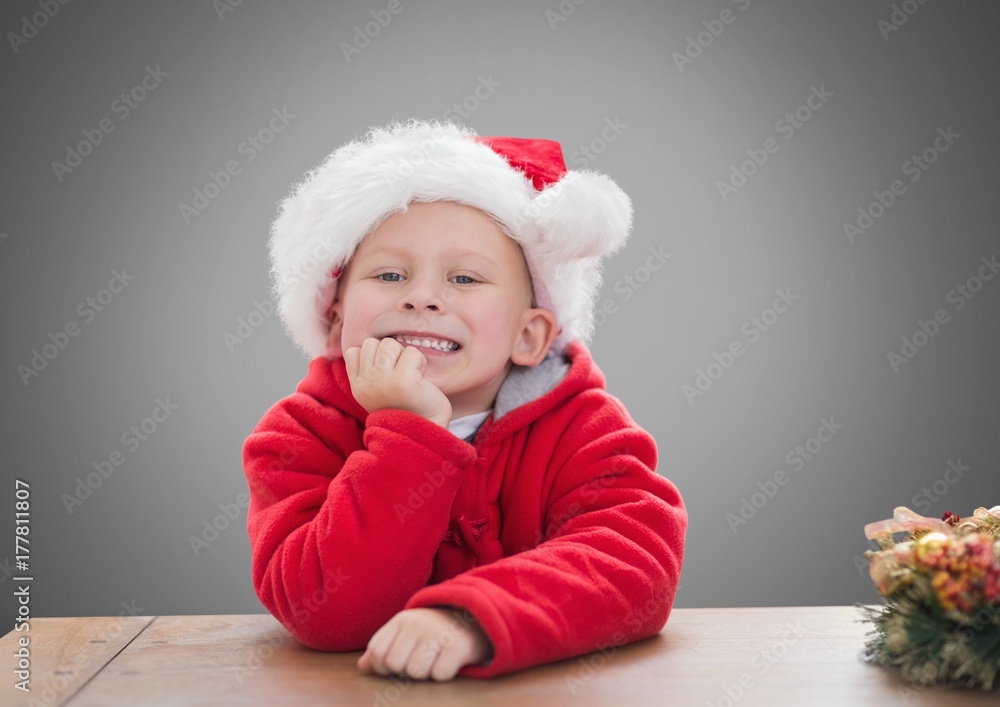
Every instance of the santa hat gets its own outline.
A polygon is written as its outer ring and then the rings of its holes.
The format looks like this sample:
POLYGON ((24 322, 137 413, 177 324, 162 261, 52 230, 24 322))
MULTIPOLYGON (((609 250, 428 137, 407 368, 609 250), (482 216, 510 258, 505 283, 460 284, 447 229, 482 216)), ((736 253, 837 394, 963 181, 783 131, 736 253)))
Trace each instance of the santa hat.
POLYGON ((326 314, 334 297, 337 279, 364 237, 392 213, 405 210, 409 202, 451 201, 471 206, 489 214, 522 248, 532 281, 536 305, 555 313, 560 330, 547 355, 561 354, 569 340, 580 339, 588 343, 593 333, 593 304, 601 283, 600 260, 622 248, 631 229, 632 209, 628 196, 607 176, 590 170, 567 171, 559 143, 552 140, 478 136, 470 129, 446 122, 412 120, 372 129, 364 139, 352 141, 336 150, 299 182, 281 204, 269 240, 274 296, 283 325, 296 344, 311 358, 325 355, 330 324, 326 314))

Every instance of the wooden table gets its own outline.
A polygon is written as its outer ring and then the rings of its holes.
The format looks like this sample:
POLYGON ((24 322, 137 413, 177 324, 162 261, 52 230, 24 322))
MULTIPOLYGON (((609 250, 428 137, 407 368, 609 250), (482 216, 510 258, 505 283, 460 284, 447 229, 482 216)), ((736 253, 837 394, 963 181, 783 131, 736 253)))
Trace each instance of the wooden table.
POLYGON ((447 683, 430 683, 363 675, 354 666, 359 653, 321 653, 300 646, 270 615, 49 618, 31 620, 31 694, 26 694, 13 687, 18 633, 10 632, 0 642, 4 665, 0 705, 59 705, 107 707, 113 705, 405 705, 490 705, 524 707, 535 705, 681 705, 729 707, 755 705, 998 705, 998 696, 960 690, 911 689, 900 683, 894 674, 859 660, 868 624, 860 622, 861 612, 853 607, 795 607, 775 608, 675 609, 663 633, 645 641, 489 680, 458 679, 447 683))

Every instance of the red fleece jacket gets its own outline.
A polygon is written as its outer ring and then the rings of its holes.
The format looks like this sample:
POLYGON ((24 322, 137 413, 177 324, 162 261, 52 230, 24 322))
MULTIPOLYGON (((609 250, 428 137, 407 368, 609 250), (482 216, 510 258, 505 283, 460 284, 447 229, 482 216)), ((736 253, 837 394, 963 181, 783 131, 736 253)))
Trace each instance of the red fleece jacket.
POLYGON ((387 408, 368 414, 353 398, 343 359, 314 358, 295 393, 273 405, 244 443, 243 460, 251 497, 248 518, 254 587, 262 603, 300 642, 317 650, 362 651, 375 631, 402 609, 449 605, 469 610, 491 640, 495 654, 488 664, 463 667, 459 676, 489 677, 642 639, 660 632, 670 614, 681 570, 687 515, 676 486, 656 473, 657 451, 654 439, 634 422, 621 402, 605 391, 606 380, 582 342, 567 347, 568 373, 553 389, 495 419, 491 413, 470 445, 444 428, 408 411, 387 408))

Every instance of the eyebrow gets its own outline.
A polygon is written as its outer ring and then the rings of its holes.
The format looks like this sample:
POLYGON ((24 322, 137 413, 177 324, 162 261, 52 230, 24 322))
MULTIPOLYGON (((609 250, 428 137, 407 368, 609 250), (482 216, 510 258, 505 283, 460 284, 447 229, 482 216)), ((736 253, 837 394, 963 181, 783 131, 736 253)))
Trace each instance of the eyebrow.
MULTIPOLYGON (((488 265, 499 270, 499 265, 490 257, 478 251, 466 248, 458 247, 449 249, 443 252, 443 256, 470 256, 480 259, 488 265)), ((382 253, 390 255, 405 255, 406 253, 402 250, 389 245, 372 246, 365 255, 374 255, 382 253)))

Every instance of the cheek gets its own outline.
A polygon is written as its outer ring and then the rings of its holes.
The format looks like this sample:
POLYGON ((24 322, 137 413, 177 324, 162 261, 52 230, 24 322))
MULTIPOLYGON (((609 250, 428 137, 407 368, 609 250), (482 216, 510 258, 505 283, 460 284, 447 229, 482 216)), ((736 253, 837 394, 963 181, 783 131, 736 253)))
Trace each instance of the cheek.
POLYGON ((516 324, 515 317, 511 310, 505 303, 489 302, 482 302, 477 306, 470 309, 471 313, 468 319, 471 331, 482 341, 506 342, 510 337, 516 324))
POLYGON ((343 341, 346 347, 355 346, 360 346, 370 334, 373 324, 388 311, 392 309, 392 303, 387 301, 385 297, 380 297, 378 292, 367 291, 362 288, 357 288, 352 291, 351 297, 345 301, 342 310, 344 317, 344 328, 343 341))

